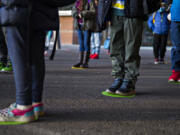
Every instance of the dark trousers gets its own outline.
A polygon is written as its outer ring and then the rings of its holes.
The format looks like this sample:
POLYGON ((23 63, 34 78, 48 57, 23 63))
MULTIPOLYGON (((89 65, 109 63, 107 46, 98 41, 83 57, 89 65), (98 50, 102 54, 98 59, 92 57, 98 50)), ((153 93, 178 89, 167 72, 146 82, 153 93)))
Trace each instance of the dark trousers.
POLYGON ((8 49, 11 61, 13 66, 14 74, 16 89, 16 103, 20 105, 31 105, 33 101, 34 102, 41 102, 42 98, 43 85, 45 70, 44 56, 45 36, 45 32, 40 32, 36 31, 33 35, 31 47, 31 51, 29 51, 29 47, 27 44, 27 31, 25 28, 19 27, 7 27, 6 26, 5 31, 7 42, 8 49), (31 56, 31 63, 29 66, 29 56, 31 56))
POLYGON ((154 34, 153 37, 153 47, 154 55, 155 59, 159 59, 159 58, 163 60, 165 56, 167 42, 168 34, 164 34, 162 35, 158 34, 154 34))
POLYGON ((4 34, 1 26, 0 28, 0 61, 3 61, 1 62, 6 63, 7 61, 7 56, 8 58, 7 54, 8 55, 7 47, 4 34))

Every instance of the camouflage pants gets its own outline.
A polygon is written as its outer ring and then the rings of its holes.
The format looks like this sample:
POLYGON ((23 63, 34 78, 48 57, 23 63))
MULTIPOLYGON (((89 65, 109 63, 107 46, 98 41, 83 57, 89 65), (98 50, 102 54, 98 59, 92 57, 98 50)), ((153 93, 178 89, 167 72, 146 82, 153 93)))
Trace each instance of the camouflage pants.
POLYGON ((112 76, 114 76, 116 78, 120 78, 125 79, 132 80, 136 81, 139 74, 140 61, 141 57, 139 56, 139 52, 141 44, 142 38, 143 25, 143 21, 139 19, 125 18, 126 17, 116 16, 112 16, 111 25, 111 35, 110 50, 112 62, 112 76))

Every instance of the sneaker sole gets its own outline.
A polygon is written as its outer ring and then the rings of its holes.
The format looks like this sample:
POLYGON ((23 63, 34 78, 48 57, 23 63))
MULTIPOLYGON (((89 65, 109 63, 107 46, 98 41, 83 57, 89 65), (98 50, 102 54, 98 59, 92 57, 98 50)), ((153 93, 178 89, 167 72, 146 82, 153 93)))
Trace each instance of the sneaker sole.
POLYGON ((128 93, 123 93, 119 91, 117 91, 116 94, 122 96, 132 96, 136 94, 136 92, 134 91, 132 91, 128 93))
POLYGON ((175 84, 180 84, 180 82, 178 81, 168 81, 168 83, 175 84))
POLYGON ((25 120, 24 118, 14 119, 14 121, 0 121, 0 125, 15 125, 26 124, 34 121, 37 120, 35 117, 36 116, 29 118, 25 120))
POLYGON ((109 90, 105 90, 104 92, 111 94, 115 94, 116 93, 109 90))
POLYGON ((103 90, 102 95, 107 96, 113 97, 126 98, 130 98, 136 96, 136 94, 130 95, 129 96, 116 94, 117 93, 109 93, 105 91, 104 92, 103 90))
POLYGON ((76 67, 72 67, 72 69, 86 69, 88 68, 76 67))

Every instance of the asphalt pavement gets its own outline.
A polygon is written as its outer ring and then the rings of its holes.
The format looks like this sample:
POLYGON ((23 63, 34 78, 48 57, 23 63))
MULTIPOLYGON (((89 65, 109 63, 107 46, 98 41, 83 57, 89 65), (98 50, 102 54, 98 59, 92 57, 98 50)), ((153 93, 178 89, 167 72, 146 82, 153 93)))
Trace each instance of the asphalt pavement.
MULTIPOLYGON (((89 69, 79 70, 75 69, 71 69, 71 66, 77 62, 78 54, 78 46, 74 45, 64 45, 61 50, 56 51, 55 60, 51 62, 46 56, 46 74, 43 98, 44 96, 45 116, 41 117, 38 121, 23 125, 9 126, 0 126, 0 135, 180 135, 180 84, 168 84, 168 78, 171 73, 170 50, 167 51, 166 56, 166 64, 160 65, 153 65, 153 57, 152 48, 141 48, 140 55, 141 53, 141 64, 140 75, 136 87, 137 96, 130 98, 115 98, 103 96, 101 92, 110 86, 113 80, 111 73, 111 61, 107 52, 104 48, 101 48, 100 60, 90 60, 89 69)), ((15 89, 13 77, 13 74, 0 74, 0 108, 6 107, 11 103, 15 101, 15 89)))

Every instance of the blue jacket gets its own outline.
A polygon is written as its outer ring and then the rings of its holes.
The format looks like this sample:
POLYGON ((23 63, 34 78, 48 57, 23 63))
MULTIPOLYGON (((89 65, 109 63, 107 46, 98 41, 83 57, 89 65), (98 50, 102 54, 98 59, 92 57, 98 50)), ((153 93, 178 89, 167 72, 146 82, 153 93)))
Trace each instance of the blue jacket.
POLYGON ((149 28, 154 32, 152 33, 161 34, 168 34, 170 27, 170 23, 167 18, 167 14, 169 13, 165 12, 160 13, 158 10, 157 12, 151 15, 148 20, 148 24, 149 28), (155 21, 154 23, 153 21, 153 17, 155 21))
POLYGON ((173 2, 171 6, 171 21, 176 21, 180 22, 180 0, 173 0, 173 2))

